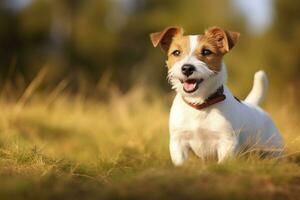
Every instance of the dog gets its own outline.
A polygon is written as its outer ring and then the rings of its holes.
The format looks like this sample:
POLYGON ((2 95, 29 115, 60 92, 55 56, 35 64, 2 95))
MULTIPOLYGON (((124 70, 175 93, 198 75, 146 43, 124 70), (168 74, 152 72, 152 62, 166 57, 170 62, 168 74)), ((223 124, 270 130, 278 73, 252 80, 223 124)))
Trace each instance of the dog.
POLYGON ((183 27, 171 26, 164 29, 163 31, 150 34, 150 38, 154 47, 160 46, 167 55, 168 79, 177 94, 173 101, 170 113, 169 123, 170 139, 169 147, 172 163, 177 166, 182 165, 187 158, 190 149, 199 157, 204 160, 210 157, 215 157, 219 163, 229 158, 236 156, 245 149, 258 149, 271 155, 272 157, 281 155, 283 150, 283 139, 268 114, 259 107, 267 91, 268 81, 265 72, 259 71, 255 73, 253 88, 243 102, 235 98, 225 84, 227 76, 226 67, 223 61, 223 56, 226 54, 237 44, 240 34, 232 31, 227 31, 219 27, 212 27, 206 30, 204 34, 200 35, 184 35, 183 27))

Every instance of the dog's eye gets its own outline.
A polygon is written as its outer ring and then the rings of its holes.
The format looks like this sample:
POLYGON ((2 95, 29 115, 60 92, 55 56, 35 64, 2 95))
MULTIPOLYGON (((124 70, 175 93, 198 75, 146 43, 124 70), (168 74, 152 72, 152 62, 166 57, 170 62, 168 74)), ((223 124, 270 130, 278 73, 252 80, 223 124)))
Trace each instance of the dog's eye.
POLYGON ((172 55, 176 56, 176 57, 180 55, 181 54, 180 50, 176 50, 172 52, 172 55))
POLYGON ((201 53, 203 56, 207 56, 213 53, 208 49, 203 49, 201 53))

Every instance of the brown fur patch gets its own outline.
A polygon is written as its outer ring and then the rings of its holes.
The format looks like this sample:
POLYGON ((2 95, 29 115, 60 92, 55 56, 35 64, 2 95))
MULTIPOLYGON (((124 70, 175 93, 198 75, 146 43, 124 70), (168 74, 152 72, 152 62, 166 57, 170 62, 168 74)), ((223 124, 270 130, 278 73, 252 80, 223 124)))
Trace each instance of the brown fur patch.
POLYGON ((179 36, 174 37, 171 44, 169 49, 167 53, 167 58, 168 56, 166 63, 169 70, 176 62, 177 62, 184 58, 188 54, 190 50, 189 37, 187 36, 177 35, 179 36), (175 50, 179 50, 180 51, 180 55, 179 56, 175 56, 172 54, 175 50))
POLYGON ((208 35, 204 35, 200 40, 196 51, 195 52, 195 56, 200 60, 206 63, 210 69, 217 72, 221 70, 222 59, 224 54, 220 51, 220 48, 216 42, 216 40, 208 35), (213 53, 207 56, 202 55, 203 48, 211 51, 213 53))
POLYGON ((200 60, 204 62, 208 65, 210 69, 216 72, 217 72, 221 70, 222 61, 223 57, 229 50, 233 48, 237 41, 239 36, 239 33, 226 31, 220 28, 216 27, 211 27, 213 28, 208 29, 202 37, 200 37, 199 44, 195 52, 195 56, 200 60), (202 49, 206 49, 211 50, 212 54, 205 56, 200 53, 204 50, 202 49))

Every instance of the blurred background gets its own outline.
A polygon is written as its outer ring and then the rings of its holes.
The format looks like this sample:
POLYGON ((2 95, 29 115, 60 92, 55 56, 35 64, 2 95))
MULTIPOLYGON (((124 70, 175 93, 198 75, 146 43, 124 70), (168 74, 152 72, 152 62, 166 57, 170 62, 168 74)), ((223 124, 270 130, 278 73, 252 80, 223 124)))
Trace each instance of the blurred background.
POLYGON ((15 95, 26 87, 42 69, 46 70, 43 82, 39 88, 41 92, 50 90, 62 83, 72 93, 80 92, 92 97, 105 97, 105 93, 113 88, 121 92, 125 92, 138 85, 148 90, 169 90, 166 78, 166 70, 162 51, 153 48, 149 40, 149 33, 159 31, 169 25, 179 25, 184 27, 187 34, 197 34, 201 33, 210 26, 217 25, 229 30, 237 31, 241 33, 240 41, 233 51, 225 57, 229 73, 229 85, 238 96, 244 97, 251 88, 253 75, 256 70, 261 69, 266 70, 271 81, 271 93, 277 97, 286 98, 286 92, 296 98, 299 94, 296 89, 299 85, 300 49, 300 2, 289 0, 282 1, 278 0, 228 0, 218 1, 190 0, 184 1, 174 0, 31 0, 0 0, 0 89, 6 96, 15 95))

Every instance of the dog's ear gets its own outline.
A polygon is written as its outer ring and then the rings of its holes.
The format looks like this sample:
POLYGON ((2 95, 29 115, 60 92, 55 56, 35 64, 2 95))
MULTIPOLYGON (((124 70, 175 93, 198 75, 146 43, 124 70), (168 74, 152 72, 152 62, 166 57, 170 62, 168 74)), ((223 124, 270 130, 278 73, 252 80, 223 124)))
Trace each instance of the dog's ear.
POLYGON ((234 47, 239 39, 240 33, 236 32, 228 31, 221 29, 223 28, 217 27, 211 27, 213 28, 209 28, 205 33, 210 39, 214 40, 217 46, 220 50, 222 53, 226 53, 234 47))
POLYGON ((156 47, 160 44, 162 48, 165 52, 167 52, 169 48, 172 41, 173 37, 180 34, 182 35, 184 31, 183 32, 183 28, 176 26, 170 26, 161 31, 162 32, 151 33, 150 36, 151 41, 154 47, 156 47))

